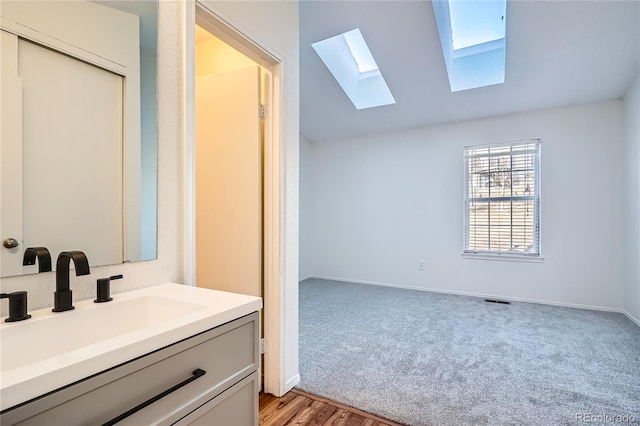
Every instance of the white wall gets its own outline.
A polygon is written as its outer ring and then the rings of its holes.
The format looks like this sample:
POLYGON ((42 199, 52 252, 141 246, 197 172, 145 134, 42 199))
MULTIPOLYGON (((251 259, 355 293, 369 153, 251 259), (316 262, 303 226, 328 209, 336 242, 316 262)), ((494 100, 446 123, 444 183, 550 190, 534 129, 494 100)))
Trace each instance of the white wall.
POLYGON ((284 369, 283 378, 287 388, 293 387, 299 379, 298 370, 298 225, 299 117, 299 14, 298 1, 232 1, 204 0, 208 7, 215 11, 235 28, 243 33, 267 50, 276 54, 282 59, 281 106, 281 136, 284 144, 280 159, 286 174, 281 190, 283 199, 281 203, 281 227, 280 234, 283 239, 281 270, 282 307, 281 312, 285 326, 285 339, 282 346, 284 355, 282 363, 284 369))
POLYGON ((625 178, 626 186, 626 201, 625 208, 626 218, 625 245, 624 249, 627 261, 625 279, 624 308, 628 314, 634 317, 640 325, 640 74, 635 82, 629 89, 624 99, 625 117, 625 146, 626 174, 625 178))
POLYGON ((311 142, 302 135, 300 135, 300 143, 299 166, 300 170, 299 187, 300 198, 299 209, 299 271, 300 281, 311 277, 315 268, 313 264, 314 260, 312 245, 314 240, 314 226, 312 202, 313 186, 312 177, 313 179, 313 166, 311 150, 312 146, 311 142))
MULTIPOLYGON (((181 89, 183 76, 176 64, 181 63, 183 24, 181 6, 180 2, 159 2, 158 79, 158 115, 158 256, 157 260, 103 267, 93 267, 89 276, 76 277, 71 274, 71 288, 74 294, 74 300, 95 298, 96 279, 122 273, 125 279, 113 282, 112 293, 150 286, 170 281, 179 282, 183 280, 182 260, 180 256, 183 238, 181 217, 182 211, 182 124, 180 118, 184 109, 184 101, 181 89)), ((18 277, 0 278, 0 291, 5 292, 24 290, 28 291, 28 305, 30 310, 53 306, 53 295, 55 288, 55 272, 51 272, 18 277)), ((8 304, 3 301, 1 316, 8 315, 8 304)))
POLYGON ((623 102, 616 101, 577 107, 547 110, 451 124, 330 143, 312 143, 311 155, 313 188, 311 206, 314 211, 313 223, 304 225, 314 228, 315 236, 310 255, 315 257, 312 274, 316 276, 446 291, 490 295, 545 302, 621 309, 623 296, 621 243, 624 231, 622 210, 624 193, 623 170, 623 102), (545 262, 533 263, 462 259, 462 150, 464 146, 532 138, 542 139, 541 202, 541 247, 545 262), (425 271, 417 271, 418 259, 426 260, 425 271))

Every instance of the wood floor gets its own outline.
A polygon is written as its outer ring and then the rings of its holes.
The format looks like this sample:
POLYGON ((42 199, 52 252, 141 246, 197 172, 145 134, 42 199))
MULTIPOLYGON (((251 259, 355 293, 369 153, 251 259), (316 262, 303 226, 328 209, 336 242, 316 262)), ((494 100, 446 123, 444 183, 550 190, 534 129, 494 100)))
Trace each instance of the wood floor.
POLYGON ((301 426, 305 425, 328 426, 403 426, 398 424, 341 404, 294 389, 282 397, 278 398, 272 395, 261 393, 259 401, 260 410, 259 415, 259 424, 263 426, 277 426, 292 425, 301 426))

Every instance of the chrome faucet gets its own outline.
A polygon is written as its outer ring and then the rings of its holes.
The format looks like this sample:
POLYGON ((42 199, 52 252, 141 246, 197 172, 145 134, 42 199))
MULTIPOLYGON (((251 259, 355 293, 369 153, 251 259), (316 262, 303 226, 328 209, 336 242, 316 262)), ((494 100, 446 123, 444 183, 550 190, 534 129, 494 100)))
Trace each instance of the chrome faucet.
POLYGON ((59 254, 56 265, 56 290, 54 294, 54 305, 53 312, 60 312, 74 309, 72 301, 72 293, 69 282, 69 271, 70 261, 73 260, 75 267, 75 272, 76 276, 87 275, 90 273, 89 265, 86 255, 80 251, 67 251, 59 254))
POLYGON ((35 265, 37 257, 38 263, 38 272, 48 272, 52 270, 52 266, 50 253, 48 249, 44 247, 29 247, 24 251, 23 258, 23 266, 31 265, 35 265))

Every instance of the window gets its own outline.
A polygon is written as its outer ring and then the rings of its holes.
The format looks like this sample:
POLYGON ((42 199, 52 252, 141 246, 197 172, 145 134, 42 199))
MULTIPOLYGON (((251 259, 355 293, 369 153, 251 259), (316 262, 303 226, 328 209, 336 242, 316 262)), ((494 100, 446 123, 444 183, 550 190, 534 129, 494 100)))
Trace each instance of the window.
POLYGON ((471 254, 526 256, 538 257, 540 253, 539 246, 540 180, 540 140, 527 140, 515 142, 471 147, 464 148, 464 253, 471 254))
POLYGON ((355 29, 312 44, 312 46, 354 105, 358 110, 386 105, 395 104, 395 100, 388 87, 359 29, 355 29))
POLYGON ((449 79, 450 89, 454 92, 505 83, 507 0, 482 0, 470 1, 448 0, 433 0, 432 4, 434 11, 444 59, 449 79))

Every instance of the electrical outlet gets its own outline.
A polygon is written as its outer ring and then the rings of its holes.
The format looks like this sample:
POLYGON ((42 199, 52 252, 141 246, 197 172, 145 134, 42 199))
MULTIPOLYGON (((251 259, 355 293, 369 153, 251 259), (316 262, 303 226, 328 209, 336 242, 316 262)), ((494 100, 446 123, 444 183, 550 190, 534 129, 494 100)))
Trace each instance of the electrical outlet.
POLYGON ((424 270, 425 268, 425 261, 423 260, 418 260, 418 270, 424 270))

